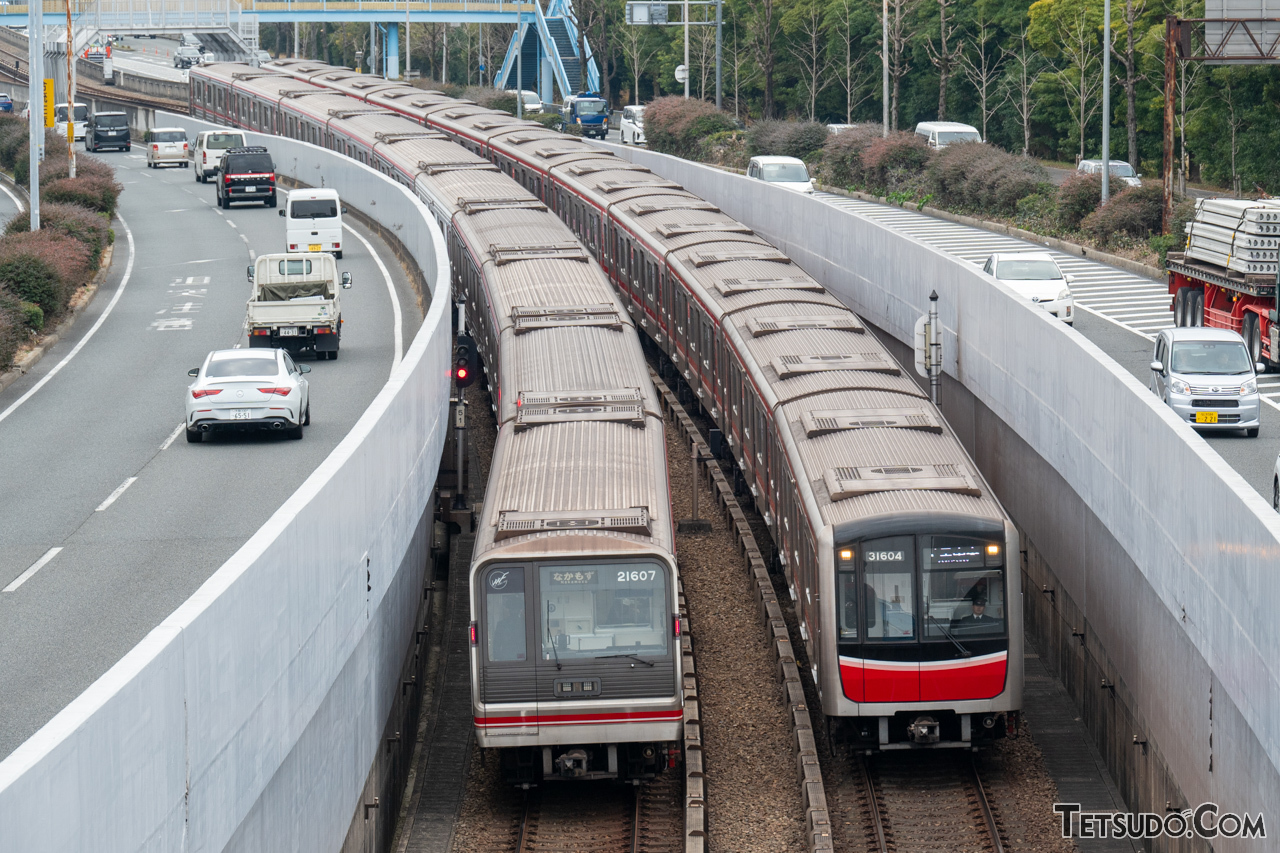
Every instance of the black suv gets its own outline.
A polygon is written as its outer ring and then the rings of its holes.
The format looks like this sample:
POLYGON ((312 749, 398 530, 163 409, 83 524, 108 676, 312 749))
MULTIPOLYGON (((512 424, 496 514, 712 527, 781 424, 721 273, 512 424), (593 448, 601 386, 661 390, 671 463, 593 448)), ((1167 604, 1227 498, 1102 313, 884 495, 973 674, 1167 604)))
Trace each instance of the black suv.
POLYGON ((216 181, 218 204, 224 209, 229 209, 232 201, 263 201, 267 207, 273 208, 277 206, 276 179, 273 162, 267 148, 259 146, 229 148, 224 154, 216 181))
POLYGON ((178 48, 174 55, 173 62, 175 68, 182 69, 187 69, 200 64, 203 58, 203 54, 199 46, 191 46, 185 45, 178 48))
POLYGON ((105 148, 113 148, 129 151, 131 147, 131 138, 127 114, 123 112, 98 112, 91 116, 87 122, 84 140, 86 150, 95 152, 105 148))

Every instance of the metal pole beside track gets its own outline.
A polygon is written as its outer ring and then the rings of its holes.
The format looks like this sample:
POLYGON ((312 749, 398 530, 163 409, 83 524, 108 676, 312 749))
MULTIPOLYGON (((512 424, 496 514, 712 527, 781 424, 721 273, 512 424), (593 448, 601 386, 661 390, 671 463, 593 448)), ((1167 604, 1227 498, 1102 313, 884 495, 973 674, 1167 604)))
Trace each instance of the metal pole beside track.
POLYGON ((40 208, 39 167, 44 136, 44 126, 45 114, 43 84, 45 71, 43 60, 43 28, 42 3, 28 2, 29 34, 29 90, 28 94, 29 104, 29 198, 30 231, 37 231, 40 227, 40 208))
POLYGON ((522 15, 523 11, 523 0, 517 4, 517 16, 518 20, 517 31, 517 49, 516 54, 517 76, 517 118, 523 119, 523 53, 524 39, 522 15))
POLYGON ((883 0, 882 7, 882 136, 887 137, 889 133, 890 117, 889 112, 890 108, 889 97, 889 47, 888 0, 883 0))
POLYGON ((1102 152, 1102 164, 1101 204, 1106 204, 1109 197, 1109 156, 1111 111, 1110 88, 1110 50, 1111 38, 1110 15, 1110 0, 1104 0, 1104 22, 1103 93, 1102 152))
POLYGON ((928 346, 930 355, 929 368, 930 395, 932 404, 938 405, 941 367, 941 336, 938 318, 938 295, 935 289, 930 293, 928 346))
POLYGON ((66 56, 68 91, 68 113, 67 133, 68 155, 69 162, 68 167, 70 178, 76 178, 76 162, 74 140, 74 129, 76 113, 75 104, 75 70, 74 49, 72 29, 71 0, 66 0, 66 16, 67 20, 66 39, 66 56))
POLYGON ((717 0, 716 5, 716 110, 722 109, 722 10, 723 0, 717 0))

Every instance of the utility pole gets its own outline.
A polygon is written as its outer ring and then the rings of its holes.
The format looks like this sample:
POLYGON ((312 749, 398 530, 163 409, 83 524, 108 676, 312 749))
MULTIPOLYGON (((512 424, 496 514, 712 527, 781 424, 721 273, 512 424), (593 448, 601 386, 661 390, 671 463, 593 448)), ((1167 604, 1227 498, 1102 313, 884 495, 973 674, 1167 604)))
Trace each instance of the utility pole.
POLYGON ((888 0, 882 0, 882 99, 883 103, 882 116, 882 136, 887 137, 889 133, 890 118, 889 113, 890 108, 889 95, 889 28, 888 17, 889 11, 888 0))
POLYGON ((67 129, 68 156, 69 162, 69 178, 76 178, 76 158, 74 142, 74 132, 76 113, 75 104, 76 84, 74 46, 72 31, 71 0, 66 0, 67 29, 66 36, 69 119, 67 129))
POLYGON ((1111 36, 1110 13, 1111 5, 1109 0, 1104 0, 1104 46, 1103 69, 1103 92, 1102 155, 1102 170, 1101 203, 1106 204, 1109 197, 1109 156, 1111 112, 1110 97, 1110 54, 1111 36))
POLYGON ((690 12, 688 0, 684 0, 683 12, 684 16, 684 65, 685 69, 684 92, 684 98, 688 99, 690 94, 689 53, 689 12, 690 12))
POLYGON ((30 231, 40 230, 39 168, 44 138, 45 100, 44 94, 43 29, 42 3, 28 3, 29 61, 29 116, 30 120, 29 153, 29 197, 30 231))
POLYGON ((716 0, 716 110, 722 110, 722 10, 723 0, 716 0))
POLYGON ((518 23, 517 30, 517 48, 516 55, 517 77, 517 118, 523 119, 523 54, 524 50, 523 11, 523 4, 522 0, 518 3, 517 10, 518 23))
POLYGON ((405 66, 404 79, 407 83, 410 78, 409 74, 411 58, 410 14, 410 9, 409 0, 406 0, 405 35, 405 66))
POLYGON ((293 58, 296 59, 300 58, 299 55, 300 46, 299 25, 299 21, 293 21, 293 58))
POLYGON ((1164 102, 1163 128, 1164 132, 1163 163, 1164 203, 1162 233, 1170 233, 1173 216, 1173 139, 1176 61, 1176 48, 1175 44, 1180 33, 1179 22, 1175 16, 1166 16, 1164 102))

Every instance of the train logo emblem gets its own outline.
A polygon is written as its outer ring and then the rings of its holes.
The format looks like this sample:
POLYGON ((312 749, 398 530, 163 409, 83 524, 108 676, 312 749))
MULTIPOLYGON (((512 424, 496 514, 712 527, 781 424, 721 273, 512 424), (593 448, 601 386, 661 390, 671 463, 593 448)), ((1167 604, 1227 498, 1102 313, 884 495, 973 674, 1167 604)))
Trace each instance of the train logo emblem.
POLYGON ((500 590, 505 588, 509 580, 510 572, 505 571, 496 573, 490 576, 489 582, 491 587, 496 590, 500 590))

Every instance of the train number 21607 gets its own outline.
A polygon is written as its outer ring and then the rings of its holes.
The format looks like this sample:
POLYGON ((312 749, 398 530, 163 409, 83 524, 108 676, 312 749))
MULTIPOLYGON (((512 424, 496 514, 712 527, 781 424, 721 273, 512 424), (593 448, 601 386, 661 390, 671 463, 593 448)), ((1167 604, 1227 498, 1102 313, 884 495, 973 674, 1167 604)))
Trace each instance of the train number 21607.
POLYGON ((652 581, 656 579, 657 570, 634 570, 630 571, 617 571, 617 582, 622 583, 648 580, 652 581))

